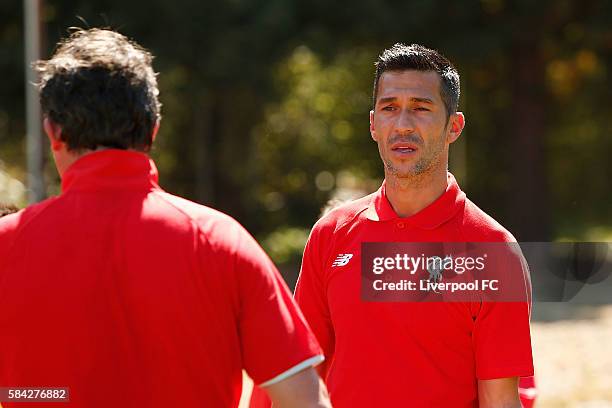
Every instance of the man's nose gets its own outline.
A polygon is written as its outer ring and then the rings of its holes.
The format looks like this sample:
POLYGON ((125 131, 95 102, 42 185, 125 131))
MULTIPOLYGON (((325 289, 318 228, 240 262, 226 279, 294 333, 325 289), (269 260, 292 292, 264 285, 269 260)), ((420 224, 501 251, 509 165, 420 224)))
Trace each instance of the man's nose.
POLYGON ((414 132, 414 120, 412 111, 409 109, 402 109, 399 114, 397 118, 396 125, 396 130, 400 132, 414 132))

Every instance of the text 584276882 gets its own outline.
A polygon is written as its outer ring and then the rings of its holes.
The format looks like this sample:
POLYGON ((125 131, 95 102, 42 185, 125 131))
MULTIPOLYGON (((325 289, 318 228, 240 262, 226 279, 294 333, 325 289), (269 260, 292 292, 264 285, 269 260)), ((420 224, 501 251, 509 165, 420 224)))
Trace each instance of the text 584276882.
POLYGON ((68 388, 63 387, 0 387, 0 402, 69 402, 69 392, 68 388))

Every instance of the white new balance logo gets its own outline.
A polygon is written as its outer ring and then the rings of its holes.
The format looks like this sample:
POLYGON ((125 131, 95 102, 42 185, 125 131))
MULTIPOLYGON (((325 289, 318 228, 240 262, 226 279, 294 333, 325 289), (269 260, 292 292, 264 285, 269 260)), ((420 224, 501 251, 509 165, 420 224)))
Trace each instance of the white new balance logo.
POLYGON ((347 265, 350 260, 353 256, 353 254, 348 253, 346 254, 338 254, 337 258, 333 261, 332 267, 343 266, 347 265))

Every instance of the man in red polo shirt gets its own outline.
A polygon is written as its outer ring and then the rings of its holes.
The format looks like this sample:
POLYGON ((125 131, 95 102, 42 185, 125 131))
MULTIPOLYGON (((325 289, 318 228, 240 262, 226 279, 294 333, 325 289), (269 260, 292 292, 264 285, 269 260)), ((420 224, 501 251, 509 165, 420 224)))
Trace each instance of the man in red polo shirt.
MULTIPOLYGON (((368 242, 513 242, 512 235, 470 201, 460 189, 455 179, 447 170, 449 145, 459 137, 465 122, 463 114, 457 111, 459 92, 459 75, 449 61, 437 52, 421 46, 397 44, 381 54, 377 62, 374 89, 374 107, 370 114, 370 130, 384 164, 385 180, 377 192, 333 210, 316 223, 307 242, 295 296, 324 351, 326 359, 319 369, 327 384, 334 407, 520 407, 517 378, 533 375, 529 322, 530 306, 527 298, 522 302, 366 302, 361 297, 361 244, 368 242)), ((528 281, 521 269, 520 284, 528 281)))
POLYGON ((73 407, 235 407, 239 403, 243 368, 277 405, 287 407, 329 407, 325 387, 313 367, 324 359, 320 349, 275 267, 250 235, 231 217, 165 192, 159 187, 157 170, 147 154, 156 135, 160 118, 157 86, 150 53, 114 31, 93 29, 75 32, 61 44, 51 59, 38 64, 44 125, 62 182, 62 195, 0 219, 0 398, 5 408, 30 406, 42 394, 47 406, 67 406, 61 401, 68 397, 73 407), (61 393, 39 392, 41 387, 68 388, 61 393), (21 393, 18 387, 35 387, 38 392, 21 393))
POLYGON ((7 215, 14 213, 18 211, 18 208, 13 205, 9 204, 5 204, 1 202, 0 203, 0 218, 7 215))

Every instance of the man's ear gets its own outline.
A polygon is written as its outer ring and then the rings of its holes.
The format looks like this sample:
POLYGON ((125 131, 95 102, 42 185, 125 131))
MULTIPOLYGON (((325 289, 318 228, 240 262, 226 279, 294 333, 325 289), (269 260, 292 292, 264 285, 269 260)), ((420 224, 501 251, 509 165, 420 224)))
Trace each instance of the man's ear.
POLYGON ((371 136, 373 140, 377 141, 377 140, 374 127, 374 112, 372 109, 369 113, 370 126, 370 130, 371 136))
POLYGON ((154 126, 151 137, 151 141, 154 142, 157 136, 159 130, 160 124, 160 118, 157 118, 157 119, 154 126))
POLYGON ((465 118, 462 112, 455 112, 449 119, 449 131, 447 135, 447 141, 449 144, 455 142, 459 137, 465 125, 465 118))
POLYGON ((45 117, 43 121, 43 126, 44 130, 48 137, 50 142, 51 148, 53 151, 57 151, 61 149, 66 144, 62 141, 61 136, 62 130, 60 126, 47 117, 45 117))

